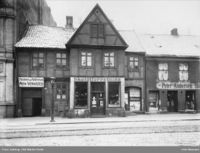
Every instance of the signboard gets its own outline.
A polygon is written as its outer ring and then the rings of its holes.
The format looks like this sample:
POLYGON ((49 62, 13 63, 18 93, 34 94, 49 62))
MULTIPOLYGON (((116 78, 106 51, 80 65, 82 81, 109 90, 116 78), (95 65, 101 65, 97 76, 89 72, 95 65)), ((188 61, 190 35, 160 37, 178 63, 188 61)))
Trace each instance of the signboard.
POLYGON ((74 80, 77 81, 84 81, 99 82, 105 82, 107 79, 107 81, 120 82, 120 79, 122 78, 114 77, 75 77, 74 80))
POLYGON ((197 85, 196 87, 195 83, 185 82, 158 82, 156 86, 158 89, 197 89, 197 85))
POLYGON ((44 87, 44 78, 42 77, 20 77, 18 78, 19 82, 19 87, 44 87))

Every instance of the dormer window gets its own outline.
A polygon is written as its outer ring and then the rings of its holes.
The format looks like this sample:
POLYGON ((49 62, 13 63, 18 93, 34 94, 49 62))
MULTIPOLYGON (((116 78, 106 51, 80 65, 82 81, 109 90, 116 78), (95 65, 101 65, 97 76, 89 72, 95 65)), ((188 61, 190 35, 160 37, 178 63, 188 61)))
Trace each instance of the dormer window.
POLYGON ((96 24, 91 24, 91 37, 94 38, 103 38, 104 36, 104 25, 102 24, 98 24, 94 23, 96 24))

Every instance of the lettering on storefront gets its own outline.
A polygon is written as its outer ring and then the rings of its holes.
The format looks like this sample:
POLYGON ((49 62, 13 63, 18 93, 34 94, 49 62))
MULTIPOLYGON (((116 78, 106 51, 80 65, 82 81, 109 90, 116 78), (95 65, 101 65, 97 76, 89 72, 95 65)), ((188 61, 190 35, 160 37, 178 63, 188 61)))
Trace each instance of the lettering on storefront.
POLYGON ((75 77, 74 80, 77 81, 81 81, 85 82, 89 81, 94 82, 105 82, 106 80, 108 81, 112 81, 115 82, 113 81, 119 82, 120 80, 120 78, 114 77, 106 77, 108 78, 102 77, 75 77))
POLYGON ((44 87, 44 78, 42 77, 20 77, 18 78, 19 82, 19 87, 44 87))
POLYGON ((196 87, 195 83, 185 82, 158 82, 156 86, 158 89, 197 89, 197 85, 196 87))

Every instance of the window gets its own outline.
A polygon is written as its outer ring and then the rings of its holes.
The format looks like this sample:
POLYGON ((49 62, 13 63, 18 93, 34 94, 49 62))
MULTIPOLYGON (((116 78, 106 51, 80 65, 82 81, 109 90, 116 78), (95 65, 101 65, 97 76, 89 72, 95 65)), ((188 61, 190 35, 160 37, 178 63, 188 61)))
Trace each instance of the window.
POLYGON ((120 93, 119 95, 120 87, 120 83, 118 82, 109 82, 109 104, 108 102, 109 107, 120 107, 120 95, 119 97, 120 93))
POLYGON ((104 53, 104 66, 107 67, 114 67, 114 52, 109 52, 111 53, 104 53))
POLYGON ((137 57, 132 57, 134 56, 130 57, 129 58, 129 67, 132 69, 138 69, 139 67, 139 58, 137 57))
POLYGON ((92 53, 90 52, 81 52, 81 66, 89 67, 92 66, 92 53))
POLYGON ((75 108, 80 108, 85 107, 83 108, 87 107, 87 98, 88 94, 87 93, 87 82, 76 82, 75 85, 75 108))
POLYGON ((164 79, 164 81, 168 80, 168 64, 166 63, 160 63, 158 66, 158 76, 159 80, 163 81, 164 79))
POLYGON ((66 100, 67 89, 67 85, 63 82, 57 82, 56 85, 56 99, 59 100, 66 100))
POLYGON ((32 64, 33 68, 44 68, 44 53, 40 52, 37 52, 33 53, 33 60, 32 64))
POLYGON ((56 53, 56 66, 58 67, 62 67, 66 66, 67 62, 66 59, 67 61, 66 57, 66 53, 56 53))
POLYGON ((5 41, 3 40, 4 38, 4 31, 3 26, 4 28, 3 24, 3 20, 1 18, 0 23, 0 47, 1 47, 5 44, 3 42, 5 41))
POLYGON ((91 24, 91 37, 96 38, 103 38, 104 36, 104 25, 102 24, 91 24))
POLYGON ((182 81, 188 81, 188 64, 184 64, 182 63, 180 64, 179 65, 179 80, 182 81))
POLYGON ((4 72, 3 71, 3 63, 0 63, 0 73, 4 72))

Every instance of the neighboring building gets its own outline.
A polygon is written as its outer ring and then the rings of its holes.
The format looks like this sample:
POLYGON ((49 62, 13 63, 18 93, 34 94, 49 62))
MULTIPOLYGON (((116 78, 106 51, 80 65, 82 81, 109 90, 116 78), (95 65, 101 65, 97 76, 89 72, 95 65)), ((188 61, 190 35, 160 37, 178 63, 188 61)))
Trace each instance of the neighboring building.
POLYGON ((178 35, 177 29, 173 29, 171 32, 171 35, 154 35, 150 34, 148 35, 141 35, 140 39, 144 46, 147 54, 146 57, 146 83, 147 111, 150 112, 186 112, 193 112, 200 111, 200 36, 182 35, 178 35))
POLYGON ((50 25, 56 25, 51 16, 50 11, 44 0, 6 0, 1 0, 0 3, 0 117, 13 117, 15 109, 16 104, 15 97, 15 70, 14 56, 15 54, 14 45, 16 42, 22 35, 27 26, 32 23, 50 25), (45 16, 45 18, 42 17, 45 16))
POLYGON ((124 61, 125 63, 125 103, 125 107, 127 111, 140 112, 145 112, 145 100, 146 102, 145 95, 145 50, 139 40, 135 32, 131 30, 126 30, 128 31, 120 31, 120 33, 123 37, 129 46, 126 50, 124 61))

